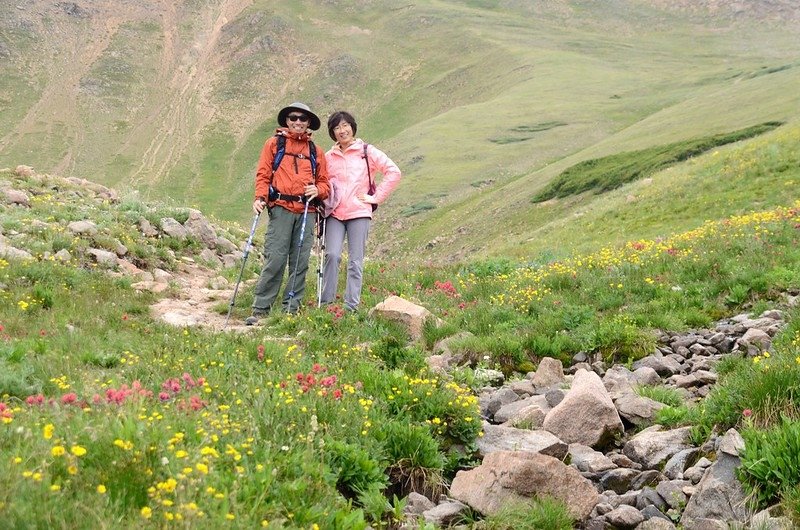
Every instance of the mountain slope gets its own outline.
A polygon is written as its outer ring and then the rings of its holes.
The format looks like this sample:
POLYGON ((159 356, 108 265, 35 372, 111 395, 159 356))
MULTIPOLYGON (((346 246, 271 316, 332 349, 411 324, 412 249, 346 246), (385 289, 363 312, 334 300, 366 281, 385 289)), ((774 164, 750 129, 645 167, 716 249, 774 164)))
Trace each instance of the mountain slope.
MULTIPOLYGON (((353 109, 365 140, 379 144, 404 170, 404 181, 388 205, 382 206, 376 232, 377 251, 412 255, 433 239, 454 240, 470 228, 469 214, 488 211, 495 219, 456 254, 491 253, 500 249, 493 244, 529 205, 528 199, 559 170, 586 158, 745 127, 768 120, 793 120, 800 111, 795 88, 800 75, 800 9, 787 0, 765 0, 743 3, 620 0, 611 2, 423 1, 408 5, 382 0, 275 3, 264 0, 98 1, 53 2, 22 0, 0 6, 0 165, 31 164, 41 171, 87 178, 200 207, 228 220, 247 218, 255 160, 281 106, 292 100, 306 100, 324 119, 333 109, 353 109)), ((524 241, 543 225, 529 216, 510 241, 524 241)), ((316 140, 325 147, 331 144, 323 129, 316 140)), ((433 247, 432 255, 453 253, 433 247)))

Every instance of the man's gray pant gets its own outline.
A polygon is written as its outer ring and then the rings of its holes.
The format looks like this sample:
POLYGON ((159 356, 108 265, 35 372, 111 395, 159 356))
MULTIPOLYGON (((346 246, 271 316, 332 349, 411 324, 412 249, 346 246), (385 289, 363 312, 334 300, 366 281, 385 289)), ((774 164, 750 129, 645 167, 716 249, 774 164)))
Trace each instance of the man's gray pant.
POLYGON ((304 293, 310 253, 313 245, 316 213, 310 212, 306 217, 306 226, 302 245, 300 245, 300 235, 304 215, 300 213, 293 213, 277 205, 271 209, 264 248, 264 264, 255 291, 253 306, 254 313, 268 313, 279 293, 287 263, 289 273, 282 304, 283 310, 292 314, 298 310, 304 293), (294 288, 294 296, 289 296, 294 288))
POLYGON ((344 295, 344 303, 347 309, 355 310, 359 306, 363 277, 363 260, 371 221, 368 217, 341 221, 331 216, 326 219, 325 248, 325 254, 323 274, 322 303, 330 303, 335 299, 338 280, 338 273, 345 236, 347 237, 348 251, 347 279, 344 295))

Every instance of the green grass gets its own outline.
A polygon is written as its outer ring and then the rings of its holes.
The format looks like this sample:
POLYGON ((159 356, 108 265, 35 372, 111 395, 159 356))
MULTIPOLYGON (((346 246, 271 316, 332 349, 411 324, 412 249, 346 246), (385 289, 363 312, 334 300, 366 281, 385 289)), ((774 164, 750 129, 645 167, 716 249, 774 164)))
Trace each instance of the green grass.
POLYGON ((781 122, 769 122, 728 133, 693 139, 643 150, 621 153, 598 159, 587 160, 565 170, 533 198, 533 202, 541 202, 555 198, 562 198, 590 191, 598 194, 610 191, 630 182, 651 176, 657 172, 723 145, 751 138, 772 130, 781 125, 781 122))

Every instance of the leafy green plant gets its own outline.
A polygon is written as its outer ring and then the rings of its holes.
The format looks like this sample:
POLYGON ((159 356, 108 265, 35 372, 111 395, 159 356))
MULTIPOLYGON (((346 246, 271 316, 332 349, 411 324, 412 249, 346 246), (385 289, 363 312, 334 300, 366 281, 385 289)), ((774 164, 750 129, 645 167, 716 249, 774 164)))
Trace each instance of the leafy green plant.
POLYGON ((350 497, 356 496, 360 492, 369 491, 374 485, 381 489, 387 484, 387 477, 383 470, 383 466, 364 449, 356 445, 340 441, 330 440, 325 445, 328 458, 328 464, 336 476, 336 485, 342 493, 350 497))
POLYGON ((380 427, 375 436, 381 442, 388 459, 391 463, 389 467, 390 480, 403 496, 412 491, 426 493, 431 496, 441 490, 443 481, 442 476, 445 460, 436 441, 427 427, 405 424, 398 421, 389 421, 380 427))
POLYGON ((745 447, 741 454, 741 466, 738 472, 738 476, 757 507, 763 507, 776 500, 784 490, 796 487, 800 482, 800 421, 796 420, 784 419, 781 423, 765 432, 754 429, 747 429, 741 433, 745 441, 745 447))

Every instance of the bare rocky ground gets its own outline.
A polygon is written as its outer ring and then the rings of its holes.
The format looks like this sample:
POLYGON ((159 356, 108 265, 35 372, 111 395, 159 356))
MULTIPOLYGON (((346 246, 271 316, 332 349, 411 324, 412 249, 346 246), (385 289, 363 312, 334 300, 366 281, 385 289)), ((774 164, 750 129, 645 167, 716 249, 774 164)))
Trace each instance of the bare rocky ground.
MULTIPOLYGON (((227 313, 221 314, 219 310, 221 304, 229 305, 234 291, 234 286, 218 275, 217 271, 200 265, 187 263, 179 266, 177 273, 173 274, 170 282, 173 286, 168 295, 151 306, 151 313, 154 318, 178 327, 201 327, 216 331, 224 330, 238 332, 251 331, 255 328, 245 326, 241 320, 231 317, 230 321, 225 325, 227 313)), ((240 291, 252 288, 252 280, 240 284, 240 291)))

